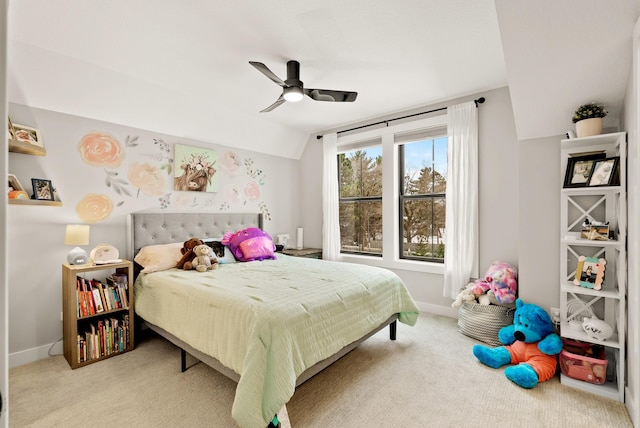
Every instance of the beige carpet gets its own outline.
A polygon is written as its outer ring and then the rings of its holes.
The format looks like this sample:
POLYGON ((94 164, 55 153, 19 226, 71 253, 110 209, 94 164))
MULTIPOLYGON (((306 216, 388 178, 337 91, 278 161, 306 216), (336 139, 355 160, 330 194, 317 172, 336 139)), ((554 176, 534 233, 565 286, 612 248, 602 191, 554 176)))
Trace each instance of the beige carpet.
MULTIPOLYGON (((397 342, 388 341, 388 330, 381 331, 348 355, 298 388, 287 406, 288 416, 283 415, 283 427, 305 428, 354 427, 564 427, 632 427, 624 405, 561 385, 557 377, 530 390, 523 389, 506 380, 502 369, 494 370, 479 364, 470 351, 475 341, 457 333, 455 320, 431 315, 422 315, 414 328, 399 324, 397 342)), ((180 372, 179 351, 164 340, 153 336, 141 341, 132 352, 72 371, 61 355, 10 370, 9 427, 107 427, 120 426, 143 427, 237 427, 230 415, 236 384, 202 364, 197 364, 184 373, 180 372)))

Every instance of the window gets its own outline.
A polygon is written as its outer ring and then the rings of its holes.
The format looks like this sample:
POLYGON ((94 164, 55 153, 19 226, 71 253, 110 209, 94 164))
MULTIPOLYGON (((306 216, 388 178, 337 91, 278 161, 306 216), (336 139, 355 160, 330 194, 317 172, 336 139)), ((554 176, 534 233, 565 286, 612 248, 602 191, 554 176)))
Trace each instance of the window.
POLYGON ((447 172, 447 115, 443 114, 431 117, 338 136, 337 174, 339 190, 338 200, 340 239, 340 260, 394 268, 441 274, 444 266, 445 183, 447 172))
POLYGON ((400 212, 399 233, 401 253, 400 258, 444 263, 444 242, 446 198, 445 200, 447 168, 447 136, 442 136, 400 144, 398 148, 399 172, 399 206, 400 212))
POLYGON ((339 203, 339 213, 341 252, 374 255, 382 256, 382 148, 379 146, 370 148, 362 148, 338 154, 338 169, 340 190, 339 203))

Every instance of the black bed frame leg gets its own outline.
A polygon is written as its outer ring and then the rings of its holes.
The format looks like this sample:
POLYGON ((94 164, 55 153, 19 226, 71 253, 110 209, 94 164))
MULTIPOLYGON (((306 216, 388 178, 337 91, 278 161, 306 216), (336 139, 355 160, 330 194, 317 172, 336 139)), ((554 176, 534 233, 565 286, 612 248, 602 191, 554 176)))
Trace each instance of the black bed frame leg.
POLYGON ((181 372, 185 372, 187 370, 186 359, 186 351, 183 349, 181 349, 181 372))
POLYGON ((396 340, 397 322, 395 319, 393 322, 389 324, 390 338, 390 340, 394 341, 396 340))

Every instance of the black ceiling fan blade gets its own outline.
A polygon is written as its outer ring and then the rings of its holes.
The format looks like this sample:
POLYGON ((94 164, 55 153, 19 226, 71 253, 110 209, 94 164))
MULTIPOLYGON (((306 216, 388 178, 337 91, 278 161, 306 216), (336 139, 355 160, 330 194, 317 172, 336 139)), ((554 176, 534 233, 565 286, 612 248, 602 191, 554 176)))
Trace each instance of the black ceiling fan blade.
POLYGON ((262 63, 253 61, 249 61, 249 63, 278 85, 282 87, 286 87, 286 84, 277 76, 265 65, 262 63))
POLYGON ((266 108, 260 111, 261 112, 269 112, 276 108, 277 107, 282 104, 286 101, 283 96, 282 94, 273 104, 266 108))
POLYGON ((304 93, 311 98, 317 101, 344 102, 352 102, 356 100, 357 96, 357 92, 343 91, 332 90, 316 89, 308 89, 304 88, 304 93))

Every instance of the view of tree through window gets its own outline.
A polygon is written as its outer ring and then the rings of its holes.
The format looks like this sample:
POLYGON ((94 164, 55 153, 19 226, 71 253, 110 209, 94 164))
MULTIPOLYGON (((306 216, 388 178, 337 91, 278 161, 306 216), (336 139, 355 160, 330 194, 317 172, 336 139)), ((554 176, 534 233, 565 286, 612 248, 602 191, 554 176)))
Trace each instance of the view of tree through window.
POLYGON ((382 147, 374 147, 347 152, 338 155, 338 163, 340 194, 339 207, 341 252, 358 253, 377 255, 382 255, 382 147))
POLYGON ((402 219, 400 223, 402 258, 425 260, 440 262, 444 261, 445 201, 447 166, 447 137, 442 137, 399 145, 400 175, 401 179, 400 200, 402 219))

